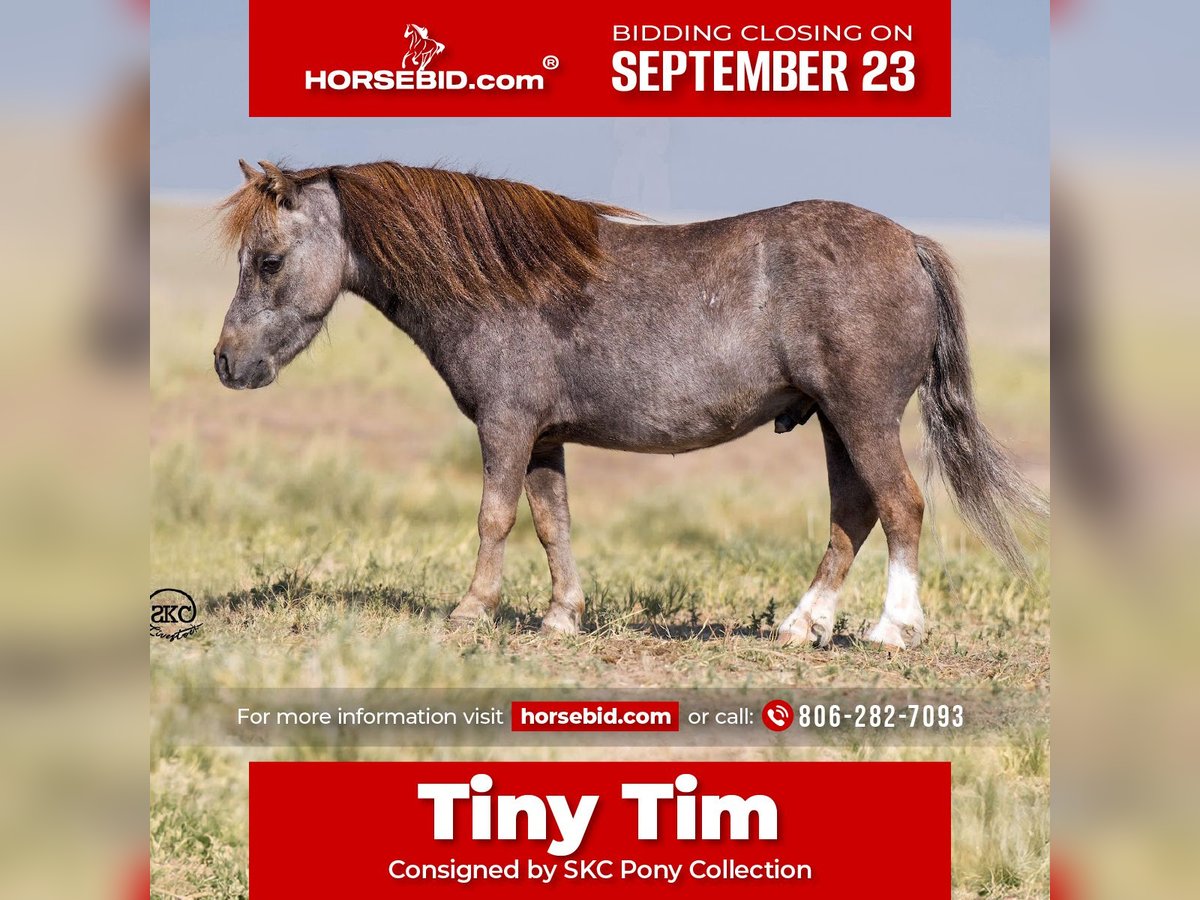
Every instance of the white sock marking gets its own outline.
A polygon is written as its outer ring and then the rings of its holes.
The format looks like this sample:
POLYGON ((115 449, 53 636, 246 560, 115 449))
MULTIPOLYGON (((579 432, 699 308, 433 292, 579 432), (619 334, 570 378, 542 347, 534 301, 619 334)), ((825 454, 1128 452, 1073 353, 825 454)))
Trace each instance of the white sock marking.
POLYGON ((899 561, 893 561, 889 564, 887 589, 884 605, 884 615, 900 625, 912 625, 923 624, 924 619, 918 595, 918 579, 915 571, 906 564, 899 561))

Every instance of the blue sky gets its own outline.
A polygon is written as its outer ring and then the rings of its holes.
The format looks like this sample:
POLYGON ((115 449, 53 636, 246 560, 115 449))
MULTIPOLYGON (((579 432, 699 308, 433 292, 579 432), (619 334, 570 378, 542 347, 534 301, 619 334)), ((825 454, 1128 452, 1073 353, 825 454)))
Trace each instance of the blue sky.
POLYGON ((737 212, 813 196, 856 202, 902 220, 1045 226, 1049 218, 1049 39, 1046 0, 960 0, 954 3, 954 114, 948 119, 675 119, 646 126, 608 119, 249 119, 247 109, 246 6, 243 0, 154 3, 151 26, 153 191, 219 194, 241 182, 235 160, 285 157, 297 164, 344 163, 386 158, 413 164, 439 163, 522 180, 571 195, 635 205, 656 214, 737 212))

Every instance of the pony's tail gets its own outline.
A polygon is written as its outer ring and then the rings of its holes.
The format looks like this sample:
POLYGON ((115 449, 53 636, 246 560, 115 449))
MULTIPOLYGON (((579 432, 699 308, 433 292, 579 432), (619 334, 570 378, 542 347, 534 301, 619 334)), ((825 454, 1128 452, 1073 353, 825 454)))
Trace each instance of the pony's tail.
POLYGON ((1013 520, 1034 528, 1049 516, 1048 499, 1021 474, 1008 452, 1000 445, 978 418, 967 345, 964 315, 958 292, 956 274, 944 249, 931 239, 915 235, 915 248, 921 263, 932 282, 937 298, 937 330, 930 366, 919 391, 929 465, 939 470, 950 488, 960 513, 975 533, 1013 570, 1028 575, 1029 567, 1012 524, 1013 520))

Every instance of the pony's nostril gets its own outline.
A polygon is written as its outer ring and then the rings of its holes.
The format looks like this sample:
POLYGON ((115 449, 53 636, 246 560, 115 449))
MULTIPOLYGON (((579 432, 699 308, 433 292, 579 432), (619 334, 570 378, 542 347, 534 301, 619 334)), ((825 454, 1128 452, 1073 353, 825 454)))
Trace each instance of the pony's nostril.
POLYGON ((228 380, 230 376, 230 372, 228 359, 225 353, 220 353, 216 360, 216 367, 219 377, 224 380, 228 380))

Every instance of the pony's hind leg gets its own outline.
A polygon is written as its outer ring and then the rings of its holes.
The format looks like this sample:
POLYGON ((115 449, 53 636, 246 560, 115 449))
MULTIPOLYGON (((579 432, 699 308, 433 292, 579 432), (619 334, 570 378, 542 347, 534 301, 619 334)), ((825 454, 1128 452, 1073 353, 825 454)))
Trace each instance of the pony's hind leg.
POLYGON ((779 627, 779 639, 782 643, 811 642, 822 648, 832 639, 836 618, 837 596, 858 550, 866 539, 877 520, 876 510, 869 491, 859 476, 840 437, 830 422, 821 414, 820 422, 824 439, 831 501, 829 543, 811 585, 796 608, 779 627))
POLYGON ((451 614, 451 621, 466 623, 492 617, 499 604, 505 543, 515 521, 516 511, 532 446, 532 438, 525 440, 513 437, 528 432, 520 427, 524 422, 496 422, 488 425, 480 424, 479 431, 484 470, 483 491, 478 520, 480 542, 474 575, 469 590, 451 614))
POLYGON ((579 631, 584 605, 584 598, 570 544, 570 522, 563 446, 559 445, 546 451, 534 451, 525 475, 525 487, 536 531, 546 553, 552 581, 552 602, 542 624, 542 630, 572 633, 579 631))
POLYGON ((869 640, 892 647, 913 648, 922 642, 925 632, 925 621, 918 594, 918 552, 924 508, 924 500, 907 464, 900 441, 897 419, 891 419, 891 425, 859 419, 839 424, 839 429, 857 471, 870 492, 887 538, 889 557, 887 589, 881 618, 868 635, 869 640))

